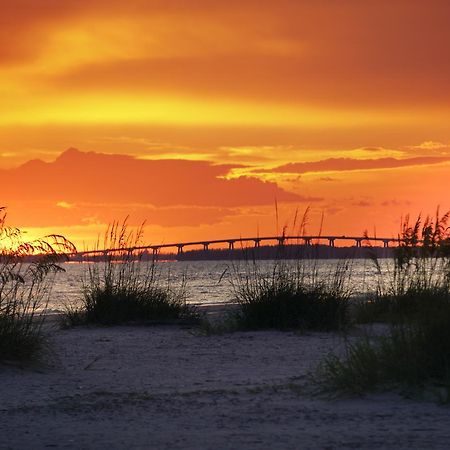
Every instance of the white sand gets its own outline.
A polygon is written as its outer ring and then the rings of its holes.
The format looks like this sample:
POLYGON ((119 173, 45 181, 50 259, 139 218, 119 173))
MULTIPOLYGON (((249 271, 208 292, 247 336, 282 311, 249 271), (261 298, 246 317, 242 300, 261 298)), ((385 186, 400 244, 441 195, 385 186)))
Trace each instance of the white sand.
POLYGON ((342 340, 338 335, 315 333, 304 335, 276 332, 254 332, 205 337, 193 334, 192 330, 176 326, 128 327, 53 330, 50 335, 53 352, 52 362, 45 368, 24 369, 0 365, 0 449, 68 448, 73 449, 346 449, 448 449, 450 445, 450 409, 431 402, 404 399, 394 394, 374 395, 361 399, 330 400, 312 397, 305 388, 307 371, 329 352, 342 349, 342 340))

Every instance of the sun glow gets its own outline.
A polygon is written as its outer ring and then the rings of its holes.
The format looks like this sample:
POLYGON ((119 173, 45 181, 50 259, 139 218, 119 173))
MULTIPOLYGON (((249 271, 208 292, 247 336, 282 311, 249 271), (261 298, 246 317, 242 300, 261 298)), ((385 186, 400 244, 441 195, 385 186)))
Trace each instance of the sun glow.
POLYGON ((83 96, 67 94, 63 97, 32 97, 7 106, 3 105, 4 113, 0 119, 3 126, 20 124, 39 125, 51 123, 56 124, 144 124, 171 124, 201 126, 215 126, 219 125, 234 126, 303 127, 311 129, 317 128, 362 126, 388 124, 407 124, 419 119, 408 113, 397 112, 387 116, 381 111, 364 111, 320 109, 312 107, 281 104, 255 103, 223 100, 209 101, 186 97, 167 97, 154 95, 124 96, 117 94, 113 96, 92 94, 83 96))

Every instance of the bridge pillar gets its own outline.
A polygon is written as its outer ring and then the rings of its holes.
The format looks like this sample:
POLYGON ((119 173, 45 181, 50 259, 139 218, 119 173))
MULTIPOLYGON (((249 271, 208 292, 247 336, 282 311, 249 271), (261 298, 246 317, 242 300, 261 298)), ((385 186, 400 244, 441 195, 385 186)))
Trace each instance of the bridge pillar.
POLYGON ((179 255, 183 253, 183 247, 185 246, 181 245, 177 245, 177 250, 178 248, 177 254, 179 255))
POLYGON ((205 251, 209 250, 209 243, 203 243, 203 250, 205 251))
POLYGON ((304 245, 308 246, 311 245, 311 239, 309 238, 304 238, 304 245))
POLYGON ((284 236, 282 237, 277 238, 278 242, 279 247, 280 246, 283 246, 285 244, 285 240, 286 240, 284 236))
POLYGON ((260 239, 256 239, 254 240, 255 248, 259 248, 260 246, 260 239))
POLYGON ((383 243, 384 248, 388 248, 389 246, 389 240, 384 240, 383 243))
POLYGON ((362 245, 362 239, 355 239, 356 245, 356 247, 360 248, 362 245))
POLYGON ((153 247, 151 248, 152 250, 153 256, 157 256, 159 251, 159 248, 157 247, 153 247))
POLYGON ((331 247, 335 247, 335 238, 330 238, 328 239, 329 243, 330 248, 331 247))
POLYGON ((234 250, 234 245, 235 241, 228 241, 229 246, 229 250, 234 250))

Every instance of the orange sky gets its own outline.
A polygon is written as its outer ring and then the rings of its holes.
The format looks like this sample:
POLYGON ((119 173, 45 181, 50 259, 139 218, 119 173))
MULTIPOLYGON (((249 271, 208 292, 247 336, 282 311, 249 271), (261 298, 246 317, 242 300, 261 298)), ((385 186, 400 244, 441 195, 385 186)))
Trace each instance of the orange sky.
POLYGON ((130 215, 131 224, 147 220, 146 238, 149 243, 276 233, 275 201, 279 212, 278 227, 291 224, 296 212, 310 207, 309 231, 317 231, 323 212, 325 233, 345 234, 377 231, 377 235, 396 235, 401 215, 433 212, 439 204, 442 210, 450 208, 448 182, 450 174, 450 5, 447 0, 417 1, 289 1, 89 0, 18 0, 2 3, 0 19, 0 175, 2 182, 0 206, 7 205, 10 223, 27 229, 31 236, 53 232, 63 233, 81 246, 91 243, 110 221, 130 215))

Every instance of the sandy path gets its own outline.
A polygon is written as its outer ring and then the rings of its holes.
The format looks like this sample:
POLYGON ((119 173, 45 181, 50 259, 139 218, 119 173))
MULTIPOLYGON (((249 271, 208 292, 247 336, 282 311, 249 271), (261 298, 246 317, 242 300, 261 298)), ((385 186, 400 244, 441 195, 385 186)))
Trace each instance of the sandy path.
POLYGON ((322 449, 349 448, 382 449, 387 448, 448 449, 450 440, 450 408, 431 403, 407 400, 394 395, 378 395, 360 399, 325 400, 311 397, 304 391, 305 375, 326 353, 342 349, 342 339, 336 335, 315 333, 302 336, 294 333, 266 332, 238 333, 220 336, 198 336, 188 329, 175 326, 156 326, 53 330, 50 336, 53 352, 52 363, 47 367, 32 370, 0 366, 0 449, 27 449, 54 448, 109 449, 134 448, 181 449, 322 449))

